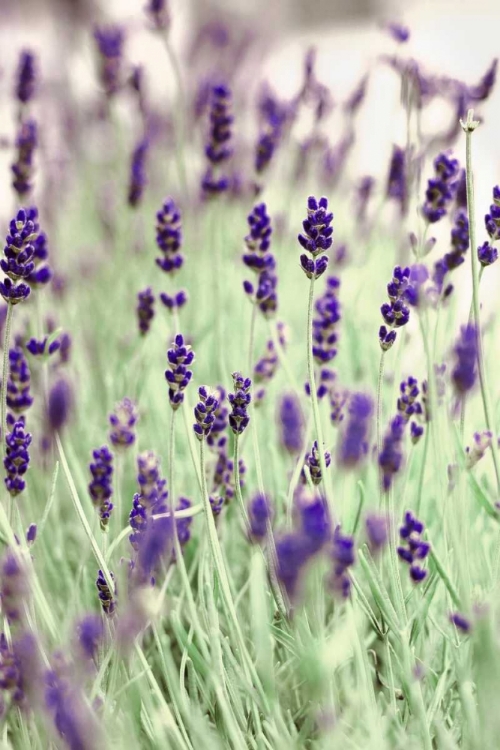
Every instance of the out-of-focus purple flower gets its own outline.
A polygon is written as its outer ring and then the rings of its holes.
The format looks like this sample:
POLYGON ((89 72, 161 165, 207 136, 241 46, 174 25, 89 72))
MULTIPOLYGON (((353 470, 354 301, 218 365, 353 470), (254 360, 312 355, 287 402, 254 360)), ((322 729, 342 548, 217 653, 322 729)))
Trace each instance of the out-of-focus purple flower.
POLYGON ((69 418, 73 402, 73 397, 71 388, 67 380, 60 377, 52 387, 49 392, 47 408, 47 418, 49 426, 52 432, 59 432, 64 426, 69 418))
POLYGON ((251 400, 251 395, 250 391, 252 382, 250 378, 245 378, 238 372, 232 373, 234 393, 228 395, 228 399, 231 406, 231 412, 229 415, 229 423, 232 430, 235 435, 241 435, 248 425, 250 420, 247 410, 251 400))
POLYGON ((488 98, 496 82, 498 63, 498 59, 495 58, 486 72, 475 86, 468 87, 467 92, 467 96, 474 101, 483 101, 488 98))
POLYGON ((81 687, 70 679, 67 668, 63 669, 59 663, 58 668, 54 670, 48 670, 45 675, 45 704, 59 735, 71 750, 93 750, 104 747, 104 739, 101 727, 94 712, 85 697, 81 687))
POLYGON ((160 295, 160 300, 171 313, 175 310, 180 310, 188 301, 188 295, 186 290, 182 289, 172 295, 162 292, 160 295))
POLYGON ((419 263, 411 265, 410 270, 409 283, 404 293, 404 300, 410 305, 419 308, 425 300, 425 294, 424 285, 430 276, 427 267, 423 264, 419 263))
POLYGON ((16 97, 21 104, 26 104, 32 99, 35 92, 36 82, 36 59, 34 53, 29 50, 23 50, 20 55, 17 72, 16 81, 16 97))
POLYGON ((160 512, 157 508, 165 506, 168 495, 166 488, 166 480, 161 478, 159 460, 154 451, 143 451, 138 455, 137 460, 138 472, 137 479, 140 489, 138 497, 141 504, 149 510, 156 512, 160 512))
MULTIPOLYGON (((336 373, 330 368, 323 367, 316 373, 317 398, 320 400, 326 396, 332 389, 332 384, 336 379, 336 373)), ((311 395, 310 383, 306 381, 304 388, 307 396, 311 395)))
POLYGON ((169 386, 169 401, 172 409, 177 410, 184 400, 184 394, 183 392, 188 385, 192 376, 192 372, 189 368, 194 361, 195 357, 194 353, 189 345, 185 343, 182 334, 176 334, 172 347, 167 352, 169 367, 165 372, 165 377, 169 386))
POLYGON ((252 542, 262 542, 265 538, 267 534, 268 524, 272 519, 273 513, 272 505, 269 498, 262 493, 258 493, 249 500, 248 507, 249 529, 252 542))
POLYGON ((413 420, 410 425, 410 434, 411 440, 414 445, 418 443, 424 432, 424 427, 418 424, 413 420))
POLYGON ((397 548, 399 558, 410 566, 410 576, 413 582, 418 583, 422 581, 426 576, 428 572, 421 567, 421 561, 426 558, 430 550, 430 543, 421 540, 421 536, 424 530, 424 524, 417 519, 410 511, 406 511, 404 518, 404 524, 400 527, 399 534, 403 544, 397 548))
POLYGON ((42 357, 45 355, 51 355, 60 349, 61 343, 58 338, 54 339, 48 345, 49 337, 45 336, 41 339, 30 338, 26 344, 26 348, 34 357, 42 357))
POLYGON ((209 499, 212 512, 215 517, 219 516, 222 510, 224 503, 224 498, 220 495, 210 495, 209 499))
POLYGON ((379 343, 382 351, 388 351, 392 346, 396 340, 397 334, 395 330, 388 331, 387 327, 382 325, 379 330, 379 343))
POLYGON ((453 289, 452 285, 448 285, 443 292, 444 282, 448 273, 463 264, 469 245, 469 224, 466 210, 461 209, 455 214, 451 237, 452 250, 435 263, 432 277, 437 289, 438 293, 443 293, 443 297, 448 297, 453 289))
POLYGON ((147 183, 146 168, 146 162, 149 146, 148 140, 141 140, 134 149, 131 160, 130 175, 130 179, 128 193, 128 202, 131 207, 137 207, 140 203, 142 199, 145 187, 147 183))
POLYGON ((343 108, 346 113, 351 116, 355 115, 361 106, 366 96, 368 81, 368 75, 366 74, 360 80, 344 104, 343 108))
POLYGON ((37 525, 35 524, 30 524, 30 525, 26 533, 26 541, 29 547, 31 545, 35 542, 37 534, 37 525))
MULTIPOLYGON (((176 518, 175 522, 177 535, 180 545, 183 546, 188 542, 191 537, 190 529, 193 518, 194 517, 176 518)), ((191 501, 185 497, 180 497, 177 505, 175 509, 176 512, 186 510, 192 506, 191 501)))
POLYGON ((104 637, 104 629, 102 617, 94 614, 89 614, 80 619, 77 623, 76 628, 77 638, 83 654, 86 659, 92 660, 96 660, 98 649, 102 642, 104 637))
POLYGON ((476 465, 479 460, 482 459, 486 452, 491 447, 492 439, 492 435, 491 431, 483 431, 481 432, 475 432, 473 436, 473 443, 472 448, 468 446, 466 449, 466 465, 469 469, 476 465))
POLYGON ((408 190, 407 159, 405 150, 394 144, 393 146, 387 181, 386 194, 388 198, 393 199, 400 205, 402 215, 406 214, 408 202, 408 190))
POLYGON ((247 252, 242 255, 243 263, 256 274, 258 279, 256 293, 252 282, 244 281, 243 287, 245 292, 267 317, 277 309, 277 295, 276 291, 277 277, 274 272, 276 263, 274 255, 270 251, 270 241, 272 230, 271 221, 265 204, 261 203, 255 206, 252 212, 248 217, 249 233, 245 238, 247 252))
POLYGON ((121 72, 123 49, 125 38, 123 29, 120 26, 110 25, 95 28, 93 36, 96 43, 99 56, 99 74, 100 82, 108 99, 116 94, 121 85, 121 72))
POLYGON ((448 153, 444 152, 436 157, 434 164, 435 176, 428 181, 428 186, 426 192, 426 199, 422 207, 422 214, 428 223, 434 223, 440 220, 447 212, 450 203, 454 199, 458 183, 458 178, 460 169, 458 160, 453 158, 448 153))
POLYGON ((454 351, 456 362, 451 374, 453 384, 458 397, 463 398, 467 392, 473 388, 477 378, 478 334, 476 327, 471 324, 461 327, 460 334, 455 346, 454 351))
POLYGON ((306 564, 310 558, 310 547, 306 538, 303 534, 292 532, 277 539, 275 543, 277 564, 277 571, 278 579, 284 587, 288 596, 292 601, 297 598, 299 585, 302 573, 306 564))
POLYGON ((355 138, 353 130, 351 128, 346 135, 342 136, 338 142, 334 145, 327 146, 324 152, 321 162, 322 179, 332 188, 336 187, 341 177, 349 155, 355 143, 355 138))
POLYGON ((17 421, 12 427, 10 432, 6 437, 6 453, 4 461, 4 467, 6 472, 5 483, 7 490, 13 498, 23 492, 25 488, 25 483, 24 476, 28 468, 30 459, 29 453, 29 449, 32 439, 32 435, 25 431, 24 421, 17 421))
POLYGON ((109 521, 110 515, 114 506, 110 501, 113 493, 112 483, 113 467, 113 456, 107 445, 100 448, 93 450, 92 455, 93 460, 89 466, 92 478, 88 488, 91 499, 99 514, 101 530, 106 531, 109 521))
POLYGON ((483 245, 478 247, 477 252, 479 263, 484 267, 488 266, 494 263, 498 258, 498 250, 486 241, 483 245))
MULTIPOLYGON (((444 363, 440 365, 434 364, 434 372, 437 400, 437 404, 441 405, 444 396, 446 391, 445 377, 446 367, 444 363)), ((421 399, 424 421, 428 422, 432 419, 431 407, 429 397, 428 380, 423 380, 421 386, 422 384, 421 392, 422 391, 421 399)))
POLYGON ((151 287, 148 287, 144 290, 139 292, 137 296, 138 303, 136 309, 140 334, 143 336, 149 331, 152 320, 154 316, 154 308, 155 298, 151 287))
POLYGON ((400 471, 403 461, 403 453, 402 444, 406 422, 405 418, 398 413, 390 422, 383 440, 382 448, 379 455, 378 460, 379 465, 382 471, 382 486, 386 492, 391 486, 394 476, 400 471))
POLYGON ((98 596, 104 613, 107 617, 111 617, 114 615, 116 608, 116 586, 114 574, 110 570, 110 575, 115 588, 114 592, 110 590, 109 586, 102 570, 98 570, 98 576, 96 580, 96 586, 98 590, 98 596))
MULTIPOLYGON (((321 483, 323 477, 322 476, 320 460, 320 455, 317 441, 314 441, 311 452, 305 458, 305 464, 309 469, 311 479, 313 484, 317 485, 321 483)), ((331 460, 331 456, 329 452, 325 450, 324 455, 326 469, 330 466, 331 460)), ((307 481, 305 472, 303 468, 301 475, 301 481, 306 484, 307 481)))
POLYGON ((390 22, 385 25, 385 28, 389 35, 397 42, 401 44, 405 43, 409 40, 410 36, 410 29, 406 26, 402 24, 395 22, 390 22))
POLYGON ((155 29, 159 31, 165 31, 169 29, 171 21, 169 6, 169 0, 149 0, 144 8, 146 14, 153 24, 155 29))
POLYGON ((332 545, 331 556, 333 567, 329 578, 330 584, 335 592, 345 599, 349 598, 351 587, 351 580, 349 574, 349 568, 353 566, 355 562, 354 540, 351 536, 342 534, 338 525, 334 533, 332 545))
POLYGON ((11 220, 4 250, 4 257, 0 262, 0 267, 7 277, 0 285, 0 293, 6 301, 15 304, 26 299, 30 293, 30 287, 25 283, 16 283, 22 279, 26 281, 35 269, 34 257, 35 251, 34 242, 39 234, 38 213, 36 208, 32 207, 26 209, 22 208, 18 211, 15 218, 11 220))
POLYGON ((350 395, 347 389, 332 388, 329 393, 331 413, 330 414, 331 420, 333 425, 336 426, 343 422, 345 414, 344 415, 345 406, 348 401, 350 395))
POLYGON ((317 299, 315 305, 316 314, 313 320, 313 346, 312 350, 313 356, 318 364, 323 365, 331 361, 336 356, 337 352, 336 344, 338 340, 337 325, 341 318, 341 312, 340 303, 338 297, 338 292, 340 285, 340 281, 337 277, 331 276, 327 278, 325 293, 317 299))
POLYGON ((458 612, 454 612, 449 615, 449 619, 452 624, 455 625, 458 630, 465 634, 469 634, 472 628, 470 620, 462 614, 458 612))
POLYGON ((205 149, 205 154, 209 165, 203 177, 201 186, 204 197, 213 197, 226 191, 229 186, 229 179, 224 170, 224 166, 232 155, 231 141, 232 137, 232 127, 234 119, 231 111, 232 97, 230 89, 224 84, 212 87, 210 107, 210 126, 208 140, 205 149))
MULTIPOLYGON (((279 357, 273 341, 269 340, 266 346, 266 352, 256 363, 253 371, 254 383, 260 387, 255 393, 255 405, 258 406, 264 398, 266 391, 265 386, 274 378, 279 366, 279 357)), ((284 323, 278 321, 277 330, 280 345, 284 351, 286 349, 288 332, 284 323)))
POLYGON ((130 398, 124 397, 121 401, 116 404, 114 410, 109 416, 108 420, 111 427, 109 435, 109 439, 114 447, 120 449, 126 449, 133 445, 136 439, 135 426, 139 418, 136 405, 130 398))
POLYGON ((304 434, 305 422, 299 398, 292 392, 283 394, 279 402, 277 416, 280 443, 283 448, 293 455, 298 455, 302 450, 304 443, 304 434))
POLYGON ((184 262, 184 255, 180 252, 183 241, 181 213, 173 199, 167 198, 162 207, 156 214, 156 243, 163 256, 162 258, 157 258, 155 263, 164 271, 172 275, 176 273, 182 266, 184 262))
POLYGON ((371 176, 367 175, 367 176, 362 177, 356 187, 356 196, 355 200, 356 204, 356 218, 359 224, 364 224, 366 217, 369 202, 375 186, 376 180, 371 176))
POLYGON ((0 589, 2 605, 2 610, 11 625, 25 623, 27 610, 29 606, 31 597, 31 584, 29 570, 20 550, 7 548, 4 553, 0 565, 0 589))
POLYGON ((296 509, 300 531, 303 536, 310 555, 318 553, 331 538, 331 521, 327 506, 323 498, 316 496, 311 496, 306 490, 298 493, 296 501, 296 509))
POLYGON ((16 139, 17 157, 16 161, 12 164, 11 169, 13 176, 12 186, 20 199, 32 190, 32 180, 34 168, 33 162, 35 150, 38 144, 37 137, 37 125, 34 120, 30 119, 21 122, 16 139))
POLYGON ((371 421, 373 413, 373 401, 371 397, 363 393, 353 393, 349 399, 348 416, 346 424, 339 441, 337 451, 337 459, 339 464, 347 468, 355 467, 368 453, 370 430, 371 432, 371 421))
MULTIPOLYGON (((0 688, 3 692, 8 694, 9 700, 14 706, 22 706, 25 701, 25 695, 23 683, 23 675, 15 649, 10 647, 4 632, 0 633, 0 688)), ((2 704, 2 714, 5 708, 2 704)))
POLYGON ((376 514, 372 513, 366 517, 365 524, 366 534, 370 550, 373 555, 379 554, 382 549, 384 548, 388 541, 389 524, 388 519, 385 515, 376 514))
POLYGON ((298 240, 301 246, 310 254, 311 258, 304 254, 300 258, 301 266, 307 277, 316 279, 324 273, 328 264, 328 257, 323 255, 332 245, 333 228, 331 225, 334 213, 328 212, 328 201, 324 196, 318 200, 310 195, 307 205, 307 218, 303 223, 304 234, 298 234, 298 240))
POLYGON ((215 393, 210 392, 206 386, 201 386, 198 391, 200 400, 194 409, 195 423, 193 429, 197 438, 201 441, 205 439, 210 433, 215 420, 215 414, 219 406, 219 403, 215 393))

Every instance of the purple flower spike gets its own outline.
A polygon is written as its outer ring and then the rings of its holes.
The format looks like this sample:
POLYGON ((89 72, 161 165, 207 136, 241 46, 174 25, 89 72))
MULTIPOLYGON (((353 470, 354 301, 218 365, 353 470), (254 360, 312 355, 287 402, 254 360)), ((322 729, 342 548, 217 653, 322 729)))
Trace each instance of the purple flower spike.
POLYGON ((35 242, 39 234, 38 212, 35 207, 18 210, 16 217, 9 223, 9 233, 6 238, 6 244, 4 248, 4 257, 0 261, 0 266, 7 277, 0 285, 0 292, 6 301, 15 304, 27 298, 31 292, 28 285, 22 282, 18 284, 16 283, 21 280, 29 281, 30 275, 35 271, 35 242))
POLYGON ((93 503, 97 510, 99 515, 101 529, 106 532, 110 516, 114 506, 110 501, 113 493, 112 485, 113 465, 113 456, 106 445, 92 452, 93 461, 90 463, 89 468, 92 476, 92 480, 88 487, 89 493, 93 503))
POLYGON ((328 213, 328 202, 327 198, 323 197, 318 200, 311 196, 308 198, 307 211, 308 217, 303 223, 304 235, 298 234, 298 240, 302 247, 314 258, 328 250, 332 244, 333 227, 331 225, 333 218, 333 213, 328 213))
POLYGON ((250 527, 250 534, 252 542, 261 542, 266 538, 268 524, 271 520, 273 515, 272 506, 269 499, 266 495, 258 493, 250 500, 248 507, 248 512, 250 527))
POLYGON ((391 157, 387 182, 386 193, 387 197, 395 200, 400 206, 402 216, 407 212, 408 198, 408 184, 406 155, 405 150, 394 144, 391 157))
POLYGON ((405 418, 401 415, 396 415, 391 421, 383 440, 382 449, 380 453, 378 461, 382 471, 383 481, 382 479, 383 488, 386 492, 390 488, 394 477, 400 470, 403 462, 403 458, 402 444, 406 422, 405 418))
POLYGON ((121 85, 121 72, 123 48, 125 37, 122 27, 109 25, 105 27, 96 28, 93 34, 99 56, 99 74, 100 82, 107 97, 109 98, 115 95, 118 91, 121 85))
POLYGON ((340 527, 336 527, 334 534, 331 555, 333 567, 330 577, 330 583, 334 591, 344 599, 349 598, 351 587, 351 580, 348 572, 355 562, 354 539, 350 536, 341 534, 340 527))
POLYGON ((17 421, 13 426, 10 433, 6 438, 6 456, 4 460, 4 467, 6 471, 5 486, 12 497, 19 495, 25 488, 24 476, 28 468, 30 458, 28 450, 32 440, 31 435, 25 431, 24 421, 17 421))
POLYGON ((154 318, 154 308, 155 298, 151 287, 149 287, 144 290, 139 292, 137 296, 138 303, 136 309, 140 334, 143 336, 149 331, 152 319, 154 318))
POLYGON ((183 334, 177 334, 171 349, 167 350, 167 356, 169 364, 169 369, 165 371, 165 376, 169 386, 169 401, 172 408, 176 411, 184 400, 184 391, 191 379, 192 375, 192 370, 188 369, 195 359, 194 353, 189 345, 185 344, 183 334))
MULTIPOLYGON (((305 465, 308 466, 312 482, 316 485, 320 484, 322 480, 322 475, 320 461, 320 456, 317 442, 316 440, 313 444, 311 453, 306 456, 305 465)), ((329 452, 325 451, 324 456, 326 469, 331 465, 331 456, 329 452)), ((307 481, 304 469, 303 468, 301 475, 301 482, 306 483, 307 481)))
POLYGON ((456 628, 464 634, 469 634, 472 628, 470 620, 460 613, 456 612, 450 614, 449 619, 452 624, 456 626, 456 628))
POLYGON ((240 373, 236 372, 232 374, 234 389, 234 393, 228 396, 229 402, 231 406, 231 412, 229 416, 229 423, 232 430, 235 435, 241 435, 248 425, 250 420, 247 409, 251 401, 251 378, 244 378, 240 373))
POLYGON ((356 466, 366 456, 368 452, 371 423, 374 407, 372 398, 366 394, 360 393, 353 393, 349 400, 348 413, 347 422, 338 445, 337 456, 338 463, 346 468, 350 468, 356 466))
POLYGON ((292 601, 297 598, 299 585, 304 568, 310 558, 310 548, 307 539, 303 534, 295 533, 290 533, 276 540, 277 575, 287 594, 292 601))
POLYGON ((188 301, 188 295, 185 289, 181 289, 173 295, 169 295, 163 292, 160 295, 160 300, 172 313, 175 309, 180 310, 188 301))
POLYGON ((111 427, 109 438, 114 447, 120 449, 126 449, 133 445, 136 439, 135 426, 139 418, 137 408, 134 402, 126 396, 119 402, 115 406, 114 412, 110 414, 108 420, 111 427))
POLYGON ((277 295, 276 291, 277 281, 275 270, 276 263, 274 255, 270 251, 272 229, 270 217, 267 213, 267 206, 263 203, 255 206, 252 212, 248 217, 249 233, 245 238, 247 252, 243 254, 242 259, 244 264, 257 275, 256 291, 253 283, 244 280, 243 286, 245 293, 257 304, 265 316, 269 317, 277 310, 277 295))
POLYGON ((194 409, 194 413, 196 422, 193 426, 193 429, 197 438, 202 441, 209 435, 216 418, 216 413, 219 406, 219 402, 215 394, 209 391, 208 387, 202 386, 199 389, 199 398, 200 400, 194 409))
POLYGON ((147 4, 144 8, 145 12, 152 22, 154 27, 158 31, 167 31, 171 22, 168 4, 169 0, 148 0, 147 4))
POLYGON ((477 249, 478 259, 481 265, 484 267, 491 265, 498 259, 498 250, 492 246, 486 241, 477 249))
POLYGON ((54 384, 49 393, 47 409, 47 416, 49 427, 52 432, 59 432, 67 422, 70 415, 73 402, 73 397, 71 388, 67 380, 61 378, 54 384))
POLYGON ((183 240, 181 213, 173 199, 168 198, 156 215, 156 243, 163 256, 156 259, 157 265, 165 272, 173 276, 182 266, 184 262, 184 257, 181 251, 183 240))
POLYGON ((97 657, 99 647, 104 637, 104 626, 102 618, 97 615, 91 614, 84 617, 78 622, 76 627, 78 642, 85 658, 94 661, 97 657))
POLYGON ((382 350, 386 351, 391 348, 394 343, 396 339, 397 335, 396 331, 388 331, 386 326, 381 326, 379 330, 379 342, 382 350))
MULTIPOLYGON (((115 588, 115 592, 111 591, 102 570, 99 570, 97 579, 96 580, 96 586, 98 590, 98 596, 104 613, 107 617, 111 617, 114 615, 116 608, 116 585, 115 588)), ((115 584, 115 576, 111 571, 110 573, 113 584, 115 584)))
POLYGON ((453 384, 458 397, 463 398, 467 392, 471 390, 476 382, 477 372, 478 343, 477 340, 478 332, 474 325, 461 326, 460 336, 454 348, 454 352, 456 359, 456 363, 451 375, 453 384))
POLYGON ((389 532, 388 520, 386 516, 374 514, 370 514, 366 519, 365 524, 366 534, 370 550, 373 555, 379 554, 388 542, 388 530, 389 532))
POLYGON ((428 223, 434 223, 440 220, 447 212, 449 205, 455 197, 460 169, 458 160, 453 158, 447 153, 440 153, 434 162, 435 177, 429 180, 426 192, 426 199, 422 207, 422 213, 428 223))
POLYGON ((148 140, 142 140, 135 148, 132 155, 130 171, 130 178, 128 194, 128 202, 131 207, 136 208, 140 203, 142 199, 145 187, 147 183, 146 170, 146 162, 149 146, 148 140))
POLYGON ((294 393, 287 393, 282 396, 279 403, 277 418, 278 422, 280 443, 284 449, 293 455, 300 454, 304 444, 304 418, 301 407, 300 401, 294 393))
POLYGON ((331 362, 336 357, 338 340, 337 325, 341 318, 341 309, 338 294, 340 286, 340 281, 337 277, 331 276, 327 278, 325 293, 317 299, 315 305, 316 315, 313 320, 313 355, 316 362, 321 365, 331 362))
POLYGON ((231 110, 232 96, 230 89, 223 84, 212 87, 210 107, 210 126, 208 140, 205 149, 205 154, 209 165, 203 177, 201 186, 204 197, 208 198, 216 196, 228 190, 229 186, 229 179, 225 170, 225 165, 232 155, 232 145, 231 147, 233 118, 231 110))
POLYGON ((26 104, 32 99, 35 92, 36 82, 36 62, 35 55, 29 50, 23 50, 20 55, 16 80, 16 97, 21 104, 26 104))
POLYGON ((400 527, 399 534, 403 544, 397 548, 398 557, 410 566, 409 570, 410 578, 414 583, 418 583, 426 579, 427 571, 421 567, 421 561, 426 558, 430 550, 430 543, 421 540, 421 536, 424 531, 424 524, 415 517, 411 511, 406 511, 404 518, 404 524, 400 527))
POLYGON ((16 146, 18 151, 16 162, 10 167, 13 174, 13 179, 12 186, 20 199, 32 190, 32 180, 34 169, 33 163, 35 150, 37 146, 37 123, 33 120, 26 120, 21 123, 16 139, 16 146))
MULTIPOLYGON (((28 363, 21 348, 17 347, 9 350, 9 379, 7 383, 7 408, 16 415, 22 415, 33 403, 33 397, 30 390, 31 384, 31 375, 28 363)), ((50 403, 50 393, 49 395, 49 405, 50 403)))

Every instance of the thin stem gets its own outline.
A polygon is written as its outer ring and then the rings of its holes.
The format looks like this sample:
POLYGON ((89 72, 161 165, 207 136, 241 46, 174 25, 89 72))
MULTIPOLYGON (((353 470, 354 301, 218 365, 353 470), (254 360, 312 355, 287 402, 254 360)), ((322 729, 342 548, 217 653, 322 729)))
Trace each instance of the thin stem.
POLYGON ((386 351, 382 350, 380 360, 377 388, 376 419, 376 429, 377 451, 377 460, 379 476, 379 488, 381 494, 382 492, 382 471, 379 460, 381 453, 381 393, 385 358, 384 356, 386 351))
POLYGON ((319 454, 319 459, 325 493, 327 497, 330 511, 332 517, 334 516, 333 499, 331 498, 330 485, 327 479, 327 473, 325 457, 325 450, 316 387, 313 356, 312 352, 313 346, 312 326, 313 318, 314 286, 315 280, 314 275, 310 282, 308 306, 307 329, 307 356, 308 374, 312 407, 319 454))
POLYGON ((185 144, 185 113, 186 105, 184 89, 179 61, 172 47, 168 33, 164 37, 165 48, 173 71, 177 89, 178 103, 174 110, 176 123, 176 142, 175 155, 178 173, 184 195, 188 198, 188 187, 187 172, 185 162, 186 151, 185 144))
POLYGON ((175 465, 175 419, 176 411, 172 409, 169 452, 169 467, 168 465, 170 487, 169 496, 169 515, 174 517, 172 525, 172 531, 174 543, 175 558, 187 599, 189 612, 193 627, 196 633, 203 656, 208 660, 208 651, 206 647, 203 630, 200 623, 187 571, 181 546, 178 537, 175 513, 174 471, 175 465))
POLYGON ((2 376, 1 389, 2 387, 1 404, 1 429, 2 431, 1 438, 4 445, 4 454, 5 456, 6 444, 6 419, 7 397, 7 383, 8 375, 9 353, 11 333, 13 312, 14 306, 9 301, 7 308, 7 312, 5 325, 3 359, 2 376))
MULTIPOLYGON (((462 124, 466 134, 466 185, 470 243, 474 321, 477 332, 478 362, 478 367, 482 399, 487 429, 495 436, 496 434, 487 384, 484 362, 480 315, 478 264, 476 249, 474 189, 472 165, 472 133, 476 126, 473 117, 473 110, 468 110, 467 122, 462 124)), ((497 484, 498 494, 500 496, 500 466, 498 452, 497 439, 492 439, 491 447, 497 484)))
MULTIPOLYGON (((251 376, 251 400, 249 405, 250 427, 252 434, 252 439, 254 456, 259 492, 264 495, 264 487, 257 426, 255 403, 254 397, 255 395, 254 378, 251 376)), ((251 322, 250 326, 249 345, 247 371, 249 375, 253 372, 253 365, 256 321, 257 317, 257 306, 255 303, 252 308, 251 322)), ((238 466, 235 463, 235 472, 238 466)), ((238 440, 238 436, 236 436, 236 443, 238 440)))

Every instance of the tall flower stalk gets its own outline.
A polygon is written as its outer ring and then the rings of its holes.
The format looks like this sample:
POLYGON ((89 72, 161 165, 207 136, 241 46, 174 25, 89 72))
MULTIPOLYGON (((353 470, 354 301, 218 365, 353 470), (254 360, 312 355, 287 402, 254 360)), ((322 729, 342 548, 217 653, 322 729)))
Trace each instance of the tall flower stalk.
POLYGON ((307 209, 307 218, 303 223, 304 234, 298 234, 298 240, 301 246, 309 253, 309 258, 305 253, 301 255, 300 260, 302 269, 310 281, 308 304, 307 325, 307 360, 310 395, 318 447, 319 447, 319 460, 327 497, 331 506, 333 505, 330 496, 324 449, 324 443, 315 377, 313 351, 313 319, 314 289, 315 281, 326 271, 328 264, 328 258, 324 253, 331 247, 333 230, 331 223, 333 219, 333 214, 328 212, 328 201, 324 196, 317 201, 312 195, 308 200, 307 209))
MULTIPOLYGON (((472 134, 480 123, 474 120, 474 111, 469 108, 466 121, 460 121, 466 136, 466 184, 469 225, 473 302, 473 312, 474 322, 477 333, 478 369, 484 413, 487 429, 496 436, 496 430, 494 424, 492 407, 487 386, 481 329, 479 293, 479 277, 478 260, 476 252, 474 189, 472 163, 472 134)), ((500 496, 500 465, 496 440, 492 440, 491 446, 498 491, 500 496)))

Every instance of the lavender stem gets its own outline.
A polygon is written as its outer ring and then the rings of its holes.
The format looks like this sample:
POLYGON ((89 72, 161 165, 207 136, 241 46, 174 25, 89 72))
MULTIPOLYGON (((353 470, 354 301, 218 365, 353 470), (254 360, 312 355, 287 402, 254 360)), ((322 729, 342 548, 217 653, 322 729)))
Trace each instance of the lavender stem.
MULTIPOLYGON (((496 432, 493 423, 492 410, 488 392, 484 362, 480 314, 478 265, 476 250, 474 190, 472 163, 472 134, 479 123, 473 119, 474 113, 470 108, 467 114, 467 120, 461 124, 466 136, 466 185, 469 226, 473 300, 474 321, 477 332, 478 368, 484 412, 487 429, 495 436, 496 432)), ((498 494, 500 495, 500 469, 496 437, 491 442, 491 447, 497 483, 498 494)))
POLYGON ((5 457, 6 445, 6 419, 7 397, 7 385, 8 373, 9 353, 11 333, 13 312, 13 306, 11 302, 8 302, 5 326, 4 340, 3 361, 1 389, 2 387, 1 404, 1 437, 4 447, 3 454, 5 457))

